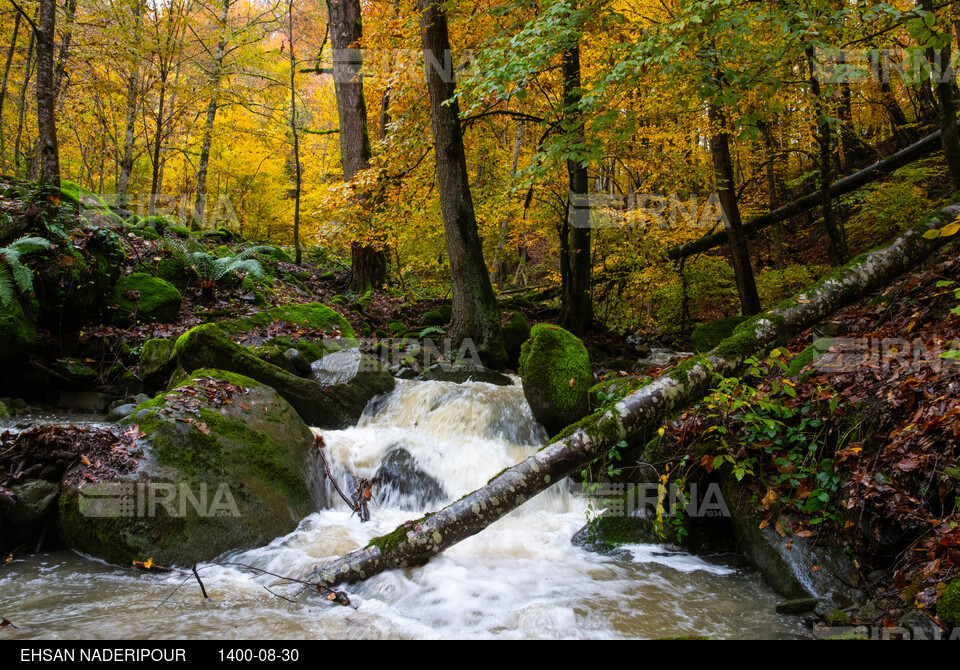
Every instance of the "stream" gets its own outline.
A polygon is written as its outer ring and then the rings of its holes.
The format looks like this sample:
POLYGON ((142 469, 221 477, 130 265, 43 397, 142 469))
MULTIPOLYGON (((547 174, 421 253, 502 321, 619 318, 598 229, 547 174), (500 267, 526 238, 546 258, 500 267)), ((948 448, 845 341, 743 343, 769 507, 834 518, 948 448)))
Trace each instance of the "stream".
POLYGON ((304 578, 323 558, 346 553, 485 484, 494 475, 536 451, 548 438, 531 414, 520 386, 500 387, 487 384, 399 381, 395 392, 371 402, 357 426, 339 431, 322 430, 334 474, 346 491, 350 476, 379 478, 369 522, 362 524, 316 470, 313 489, 322 509, 305 518, 295 531, 261 548, 230 554, 199 568, 211 600, 203 600, 191 575, 135 573, 64 551, 20 557, 0 569, 0 613, 19 628, 0 628, 0 639, 129 639, 502 638, 653 638, 687 636, 718 638, 798 638, 808 634, 799 617, 776 615, 774 608, 782 599, 732 556, 700 557, 658 545, 630 545, 608 557, 571 545, 570 538, 584 524, 587 501, 562 481, 475 536, 456 545, 420 568, 387 572, 348 589, 352 606, 336 606, 296 585, 268 575, 258 576, 238 563, 285 576, 304 578))

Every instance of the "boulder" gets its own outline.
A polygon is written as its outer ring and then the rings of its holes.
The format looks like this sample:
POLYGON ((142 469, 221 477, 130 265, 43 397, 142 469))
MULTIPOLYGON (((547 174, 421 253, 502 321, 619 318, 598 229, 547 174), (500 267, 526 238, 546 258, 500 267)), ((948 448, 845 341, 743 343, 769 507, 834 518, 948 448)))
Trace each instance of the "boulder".
POLYGON ((855 587, 859 582, 858 570, 838 546, 817 546, 800 537, 782 536, 775 531, 773 525, 761 528, 751 503, 752 493, 728 476, 723 484, 723 497, 730 512, 730 520, 737 550, 760 574, 771 587, 789 599, 814 598, 833 607, 845 608, 862 599, 855 587), (810 571, 813 566, 819 566, 820 570, 810 571))
POLYGON ((502 334, 508 357, 508 364, 514 367, 518 366, 522 346, 530 337, 531 330, 527 321, 519 311, 511 312, 506 324, 502 328, 502 334))
POLYGON ((144 273, 135 273, 119 279, 114 287, 112 298, 119 308, 115 320, 119 324, 125 325, 129 324, 134 314, 138 322, 162 322, 166 323, 175 321, 179 315, 182 299, 180 292, 171 284, 166 281, 144 273))
POLYGON ((415 511, 422 510, 443 502, 448 497, 441 484, 433 477, 423 472, 407 449, 397 445, 392 448, 383 459, 375 475, 379 503, 415 511))
POLYGON ((500 386, 513 386, 513 379, 497 371, 485 367, 436 364, 431 366, 420 375, 420 379, 427 381, 438 381, 459 383, 474 382, 488 383, 500 386))
POLYGON ((394 386, 394 379, 377 361, 360 353, 358 349, 346 349, 326 356, 314 370, 315 379, 304 379, 260 359, 244 347, 233 342, 215 324, 205 324, 189 331, 177 340, 175 351, 180 365, 185 370, 211 367, 226 370, 247 376, 273 388, 290 403, 307 423, 314 426, 330 428, 342 428, 356 421, 360 416, 367 402, 376 395, 391 391, 394 386))
POLYGON ((0 496, 0 511, 5 519, 13 524, 20 525, 32 524, 45 518, 54 507, 59 491, 58 484, 39 479, 34 479, 13 485, 10 489, 12 493, 12 500, 0 496))
POLYGON ((589 355, 583 343, 576 337, 560 327, 546 324, 537 324, 532 328, 530 339, 523 345, 520 360, 520 372, 525 396, 535 417, 552 435, 588 414, 588 391, 593 383, 589 355))
POLYGON ((66 473, 59 502, 60 536, 70 548, 122 565, 151 558, 159 564, 188 566, 198 561, 210 560, 227 551, 257 547, 295 529, 300 520, 314 509, 307 482, 313 465, 313 435, 291 406, 272 389, 249 378, 218 370, 198 370, 173 391, 143 404, 122 423, 137 436, 136 446, 142 453, 133 472, 91 482, 82 477, 82 468, 66 473))
POLYGON ((157 338, 149 340, 142 345, 140 359, 140 373, 142 378, 150 384, 163 384, 169 378, 176 366, 176 360, 174 356, 174 350, 175 340, 157 338))
POLYGON ((319 303, 279 305, 243 318, 219 322, 218 326, 229 335, 234 336, 244 334, 245 342, 251 345, 274 346, 284 351, 292 347, 301 352, 308 362, 312 362, 337 349, 356 345, 354 330, 343 316, 331 308, 319 303))
POLYGON ((941 597, 937 605, 937 614, 939 618, 945 622, 955 626, 960 626, 960 577, 956 577, 950 582, 941 597))
POLYGON ((34 347, 37 337, 36 324, 34 318, 25 311, 19 300, 14 297, 7 306, 0 305, 0 360, 20 358, 34 347))

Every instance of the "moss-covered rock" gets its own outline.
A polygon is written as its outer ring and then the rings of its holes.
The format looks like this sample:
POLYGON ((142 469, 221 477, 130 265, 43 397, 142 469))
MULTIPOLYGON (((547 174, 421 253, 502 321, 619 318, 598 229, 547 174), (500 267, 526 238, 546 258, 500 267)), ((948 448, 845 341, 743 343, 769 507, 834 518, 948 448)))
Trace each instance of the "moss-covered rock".
POLYGON ((449 323, 452 319, 452 306, 448 304, 443 304, 438 307, 436 311, 439 312, 444 320, 443 323, 449 323))
POLYGON ((441 326, 447 322, 439 311, 432 310, 424 313, 421 320, 421 327, 441 326))
POLYGON ((14 297, 7 306, 0 305, 0 360, 4 360, 21 357, 35 346, 37 338, 35 318, 25 310, 18 299, 14 297))
POLYGON ((514 366, 518 366, 522 346, 530 337, 531 330, 527 321, 519 311, 511 312, 506 324, 502 328, 502 334, 508 357, 509 365, 514 366))
POLYGON ((725 339, 731 336, 738 325, 748 320, 749 317, 737 316, 722 319, 696 327, 692 334, 693 347, 695 352, 700 353, 710 351, 725 339))
POLYGON ((157 338, 148 340, 141 348, 140 365, 140 371, 142 378, 150 383, 165 383, 176 366, 176 360, 174 356, 174 340, 157 338))
POLYGON ((123 324, 129 323, 134 314, 139 322, 171 322, 176 320, 179 315, 182 299, 180 292, 171 284, 164 280, 145 273, 135 273, 119 279, 113 290, 113 300, 118 306, 117 322, 123 324))
POLYGON ((10 419, 12 415, 10 410, 7 405, 0 401, 0 421, 6 421, 10 419))
POLYGON ((588 351, 578 338, 560 327, 546 324, 537 324, 532 328, 530 338, 521 348, 520 371, 525 396, 535 417, 552 434, 586 416, 589 410, 588 401, 588 391, 593 381, 588 351))
POLYGON ((955 578, 949 584, 940 599, 937 605, 937 614, 941 620, 955 626, 960 626, 960 578, 955 578))
POLYGON ((345 341, 353 340, 355 334, 348 321, 336 311, 320 303, 280 305, 248 317, 219 323, 223 331, 232 335, 259 328, 264 329, 273 324, 280 321, 315 332, 322 331, 332 337, 338 336, 345 341))
POLYGON ((227 551, 257 547, 293 530, 314 507, 306 480, 312 467, 312 434, 290 405, 269 388, 250 379, 220 371, 197 371, 190 379, 166 395, 142 404, 123 424, 138 426, 143 435, 136 444, 144 453, 135 472, 106 481, 86 482, 78 471, 67 475, 59 503, 60 536, 70 548, 122 565, 152 557, 159 564, 188 566, 198 561, 210 560, 227 551))
POLYGON ((299 377, 259 358, 244 347, 235 343, 215 324, 205 324, 189 331, 178 339, 175 350, 180 365, 185 369, 208 367, 226 370, 247 376, 273 388, 294 407, 304 420, 314 426, 340 428, 356 421, 369 400, 376 395, 393 390, 394 380, 377 361, 361 354, 357 348, 336 352, 323 360, 332 366, 341 361, 336 354, 344 353, 356 357, 353 375, 348 375, 345 368, 341 369, 339 379, 320 382, 299 377))

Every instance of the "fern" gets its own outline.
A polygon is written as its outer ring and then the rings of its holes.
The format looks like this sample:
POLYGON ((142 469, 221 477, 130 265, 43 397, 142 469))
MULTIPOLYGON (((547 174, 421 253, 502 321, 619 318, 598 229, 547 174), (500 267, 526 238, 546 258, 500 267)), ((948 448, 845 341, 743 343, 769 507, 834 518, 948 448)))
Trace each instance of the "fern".
POLYGON ((265 275, 265 270, 259 261, 253 258, 256 254, 272 251, 270 246, 254 246, 234 255, 221 258, 217 258, 207 252, 199 250, 190 250, 183 244, 177 240, 167 239, 167 245, 175 256, 188 267, 192 268, 201 282, 217 282, 230 273, 244 271, 249 275, 255 277, 261 277, 265 275))
POLYGON ((4 247, 0 247, 0 302, 4 307, 8 306, 15 296, 15 292, 27 292, 33 289, 33 273, 20 260, 22 255, 43 249, 47 249, 52 245, 45 238, 24 236, 4 247))

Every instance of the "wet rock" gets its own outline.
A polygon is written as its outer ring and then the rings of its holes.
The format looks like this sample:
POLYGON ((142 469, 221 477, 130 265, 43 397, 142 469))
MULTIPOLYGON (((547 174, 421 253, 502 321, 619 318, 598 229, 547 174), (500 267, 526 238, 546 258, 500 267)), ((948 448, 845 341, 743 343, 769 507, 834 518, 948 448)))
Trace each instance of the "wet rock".
POLYGON ((132 403, 126 403, 113 408, 108 412, 107 421, 119 421, 135 412, 137 405, 132 403))
POLYGON ((13 485, 11 489, 13 501, 0 497, 0 511, 9 522, 19 525, 31 524, 42 520, 50 513, 54 506, 60 489, 57 484, 39 479, 34 479, 22 483, 13 485))
POLYGON ((817 605, 818 601, 812 598, 800 598, 781 603, 776 606, 776 611, 778 614, 801 615, 814 611, 817 605))
POLYGON ((492 369, 476 366, 461 366, 436 364, 424 371, 420 378, 425 381, 438 381, 459 383, 474 382, 480 382, 503 386, 512 386, 513 382, 509 377, 492 369))
POLYGON ((14 298, 6 305, 0 305, 0 360, 14 359, 22 356, 31 350, 36 344, 37 334, 35 317, 23 307, 18 299, 14 298))
POLYGON ((313 435, 294 410, 274 390, 251 379, 219 370, 197 370, 187 381, 169 393, 140 406, 135 415, 124 422, 144 434, 135 443, 142 452, 132 473, 102 476, 93 482, 83 478, 82 468, 67 473, 59 505, 60 538, 71 548, 122 565, 152 557, 159 564, 188 566, 197 561, 210 560, 226 551, 260 546, 292 530, 314 507, 305 475, 313 469, 313 435))
POLYGON ((65 391, 60 394, 58 406, 65 408, 85 412, 105 413, 108 409, 111 402, 111 396, 107 394, 95 391, 65 391))
POLYGON ((346 349, 326 356, 313 367, 314 379, 304 379, 258 358, 247 349, 233 342, 215 324, 205 324, 189 331, 177 340, 176 353, 181 367, 186 370, 208 367, 226 370, 249 377, 274 389, 291 404, 309 425, 339 429, 356 421, 369 400, 379 394, 391 391, 394 386, 394 379, 379 362, 363 354, 357 349, 346 349))
POLYGON ((378 469, 375 476, 377 483, 378 498, 382 504, 396 505, 402 509, 421 510, 446 500, 447 496, 442 486, 436 479, 422 471, 411 454, 404 447, 394 447, 387 454, 378 469))
POLYGON ((291 347, 284 352, 284 356, 289 360, 296 374, 302 377, 309 377, 312 373, 312 369, 310 361, 308 361, 300 351, 295 348, 291 347))
POLYGON ((851 560, 839 547, 817 546, 800 537, 781 537, 771 525, 760 529, 758 520, 753 516, 750 492, 739 488, 738 482, 724 481, 723 497, 730 511, 730 520, 737 549, 773 589, 791 599, 812 598, 822 602, 828 608, 846 608, 863 599, 855 587, 859 582, 859 575, 851 560))
POLYGON ((174 354, 175 341, 171 339, 158 339, 151 339, 144 343, 141 349, 140 366, 141 377, 148 383, 157 385, 166 383, 176 366, 176 360, 174 354))
POLYGON ((514 311, 509 314, 507 322, 502 328, 502 334, 508 357, 508 365, 515 367, 518 365, 523 343, 529 339, 531 331, 529 324, 522 314, 518 311, 514 311))

